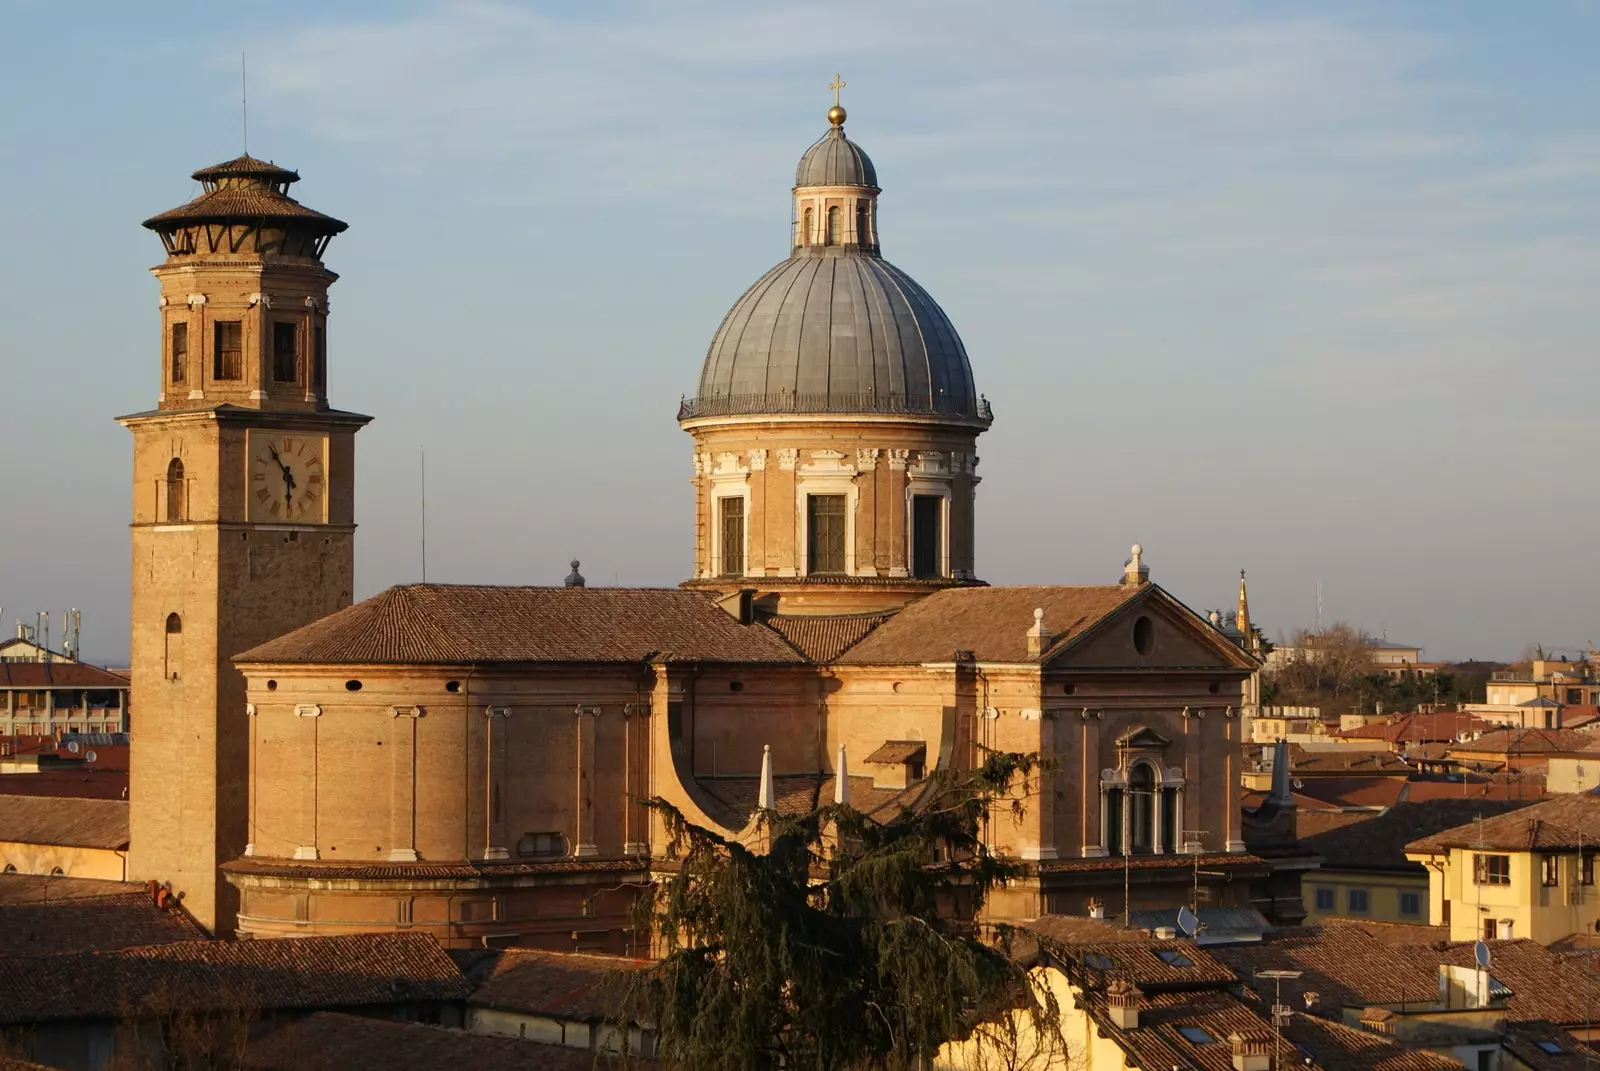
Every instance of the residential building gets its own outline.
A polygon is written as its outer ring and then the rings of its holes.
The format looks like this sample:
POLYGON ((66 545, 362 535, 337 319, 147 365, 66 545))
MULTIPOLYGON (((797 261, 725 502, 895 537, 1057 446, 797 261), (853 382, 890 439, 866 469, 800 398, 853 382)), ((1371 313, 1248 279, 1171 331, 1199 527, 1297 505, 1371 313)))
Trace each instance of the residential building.
POLYGON ((33 736, 73 733, 122 733, 128 730, 127 698, 130 686, 129 679, 89 664, 63 660, 38 661, 0 660, 0 737, 33 736))
POLYGON ((1405 846, 1418 837, 1453 828, 1480 818, 1502 814, 1526 804, 1481 798, 1438 798, 1414 802, 1399 801, 1376 813, 1367 810, 1321 811, 1302 808, 1297 819, 1302 842, 1321 857, 1320 867, 1305 874, 1303 896, 1308 924, 1341 917, 1375 921, 1426 923, 1429 917, 1429 879, 1426 867, 1406 857, 1405 846))
POLYGON ((1590 792, 1600 789, 1600 735, 1595 735, 1592 741, 1576 754, 1551 756, 1548 761, 1546 776, 1546 790, 1551 793, 1575 793, 1590 792))
POLYGON ((0 794, 0 869, 3 873, 88 878, 121 882, 128 878, 126 862, 129 843, 129 805, 125 800, 85 799, 0 794))
POLYGON ((1584 730, 1562 729, 1525 729, 1509 728, 1486 733, 1467 741, 1448 745, 1447 756, 1462 767, 1470 770, 1543 771, 1552 758, 1582 758, 1599 739, 1600 735, 1584 730))
MULTIPOLYGON (((1437 673, 1440 664, 1421 661, 1422 648, 1390 641, 1386 638, 1367 637, 1364 643, 1366 655, 1375 672, 1381 672, 1393 678, 1431 676, 1437 673)), ((1299 646, 1287 644, 1276 644, 1266 658, 1267 669, 1279 669, 1296 661, 1315 662, 1324 656, 1312 637, 1310 642, 1299 646)))
MULTIPOLYGON (((617 1009, 626 1006, 627 975, 647 966, 649 961, 606 956, 521 949, 488 952, 464 970, 474 988, 468 1000, 464 1028, 474 1033, 519 1039, 588 1052, 621 1052, 617 1009)), ((648 1057, 654 1053, 654 1033, 634 1025, 627 1043, 628 1052, 648 1057)), ((456 953, 459 962, 472 953, 456 953)))
POLYGON ((1600 705, 1600 683, 1592 657, 1574 661, 1539 658, 1512 667, 1493 671, 1486 687, 1486 703, 1464 705, 1463 710, 1489 721, 1518 728, 1567 728, 1562 712, 1565 707, 1595 708, 1600 705))
POLYGON ((1502 815, 1465 824, 1418 839, 1406 845, 1406 858, 1427 866, 1430 880, 1429 920, 1447 928, 1452 940, 1528 938, 1546 945, 1574 934, 1592 932, 1600 918, 1600 898, 1595 889, 1595 855, 1600 852, 1600 796, 1586 794, 1555 797, 1502 815))

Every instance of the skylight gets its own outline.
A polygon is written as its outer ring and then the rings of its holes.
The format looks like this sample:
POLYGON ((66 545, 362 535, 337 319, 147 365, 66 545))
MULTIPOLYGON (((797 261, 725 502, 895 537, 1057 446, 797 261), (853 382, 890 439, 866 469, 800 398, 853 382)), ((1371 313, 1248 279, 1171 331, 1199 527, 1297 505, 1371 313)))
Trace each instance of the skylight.
POLYGON ((1188 1025, 1190 1026, 1180 1026, 1176 1029, 1184 1039, 1195 1045, 1214 1043, 1217 1039, 1201 1026, 1188 1025))
POLYGON ((1172 949, 1160 949, 1156 953, 1161 960, 1169 965, 1176 967, 1190 967, 1194 965, 1192 960, 1179 951, 1172 949))
POLYGON ((1547 1054, 1552 1055, 1560 1055, 1565 1054, 1566 1050, 1560 1045, 1553 1041, 1540 1039, 1533 1043, 1541 1050, 1547 1054))
POLYGON ((1116 965, 1115 961, 1109 956, 1096 952, 1091 952, 1084 955, 1083 961, 1086 966, 1098 970, 1107 970, 1114 969, 1116 965))

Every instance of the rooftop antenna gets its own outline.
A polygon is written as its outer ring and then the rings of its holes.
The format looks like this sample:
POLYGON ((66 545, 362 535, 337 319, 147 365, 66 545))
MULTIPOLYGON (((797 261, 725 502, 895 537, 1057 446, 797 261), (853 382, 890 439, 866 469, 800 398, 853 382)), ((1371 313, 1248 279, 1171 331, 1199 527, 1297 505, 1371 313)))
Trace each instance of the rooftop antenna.
POLYGON ((248 118, 246 53, 241 52, 241 110, 243 151, 248 156, 248 118))
POLYGON ((421 562, 421 582, 426 584, 426 492, 425 461, 425 445, 419 445, 419 478, 420 500, 420 540, 421 562))
POLYGON ((1255 977, 1273 980, 1275 984, 1275 995, 1271 1013, 1274 1035, 1274 1048, 1273 1067, 1274 1071, 1280 1071, 1282 1056, 1282 1030, 1291 1020, 1292 1010, 1281 1002, 1281 981, 1297 979, 1303 975, 1301 971, 1270 969, 1255 972, 1255 977))

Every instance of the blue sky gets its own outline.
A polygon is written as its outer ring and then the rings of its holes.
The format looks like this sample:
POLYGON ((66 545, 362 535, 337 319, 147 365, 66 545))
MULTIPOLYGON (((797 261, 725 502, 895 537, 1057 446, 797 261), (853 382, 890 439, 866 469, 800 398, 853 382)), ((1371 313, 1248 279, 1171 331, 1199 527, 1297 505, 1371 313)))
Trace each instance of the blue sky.
POLYGON ((45 607, 83 609, 87 653, 115 661, 126 651, 129 437, 110 418, 153 405, 157 389, 156 240, 138 222, 193 195, 189 172, 239 153, 238 54, 250 57, 250 151, 301 171, 300 199, 352 224, 332 245, 331 399, 378 418, 358 439, 358 596, 418 576, 417 451, 428 449, 430 580, 556 584, 575 555, 594 583, 675 584, 690 568, 690 443, 672 419, 722 315, 749 283, 786 254, 792 166, 824 126, 833 71, 847 79, 848 132, 878 163, 885 255, 927 286, 960 328, 997 422, 981 442, 979 574, 994 583, 1095 583, 1115 580, 1130 542, 1142 541, 1155 579, 1201 610, 1231 600, 1238 568, 1250 569, 1254 613, 1273 635, 1313 623, 1320 580, 1326 619, 1346 619, 1444 657, 1514 657, 1532 642, 1571 648, 1595 639, 1592 475, 1600 189, 1596 3, 1215 3, 534 4, 488 3, 62 4, 15 0, 0 7, 0 345, 6 372, 0 410, 11 448, 0 472, 0 602, 6 623, 45 607))

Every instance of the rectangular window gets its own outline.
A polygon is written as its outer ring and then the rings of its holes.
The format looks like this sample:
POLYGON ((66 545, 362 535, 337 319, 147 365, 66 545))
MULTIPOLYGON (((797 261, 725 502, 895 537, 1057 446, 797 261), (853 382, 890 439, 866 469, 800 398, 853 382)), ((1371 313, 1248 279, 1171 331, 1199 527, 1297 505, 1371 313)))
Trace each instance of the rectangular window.
POLYGON ((808 518, 808 574, 843 574, 846 570, 845 544, 846 540, 846 495, 812 495, 807 498, 808 518))
POLYGON ((273 378, 276 383, 300 383, 300 367, 297 342, 298 329, 296 324, 289 322, 275 322, 273 326, 273 378))
POLYGON ((1315 892, 1315 901, 1316 909, 1320 911, 1334 911, 1336 907, 1335 889, 1327 888, 1317 888, 1315 892))
POLYGON ((1362 889, 1348 889, 1347 894, 1347 903, 1348 911, 1353 914, 1366 914, 1369 910, 1370 899, 1368 890, 1362 889))
POLYGON ((943 500, 940 496, 918 495, 913 497, 913 551, 912 572, 915 577, 936 577, 941 575, 942 514, 943 500))
POLYGON ((312 387, 322 391, 326 386, 326 336, 325 323, 319 320, 313 323, 310 329, 312 337, 312 387))
POLYGON ((743 497, 731 497, 720 498, 720 544, 721 554, 720 575, 727 577, 743 576, 745 570, 744 554, 745 534, 745 505, 743 497))
POLYGON ((1547 854, 1541 856, 1541 885, 1548 887, 1553 887, 1559 885, 1559 868, 1560 856, 1547 854))
POLYGON ((183 383, 187 381, 188 331, 188 323, 174 323, 171 328, 170 345, 170 378, 173 383, 183 383))
POLYGON ((1485 885, 1507 885, 1511 884, 1510 873, 1510 855, 1477 853, 1475 857, 1474 879, 1476 884, 1485 885))
POLYGON ((1579 688, 1568 688, 1566 691, 1566 698, 1565 702, 1569 705, 1580 705, 1582 702, 1582 690, 1579 688))
POLYGON ((220 381, 238 380, 242 378, 242 324, 237 321, 219 321, 214 324, 213 379, 220 381))
POLYGON ((1595 866, 1595 856, 1591 854, 1583 854, 1579 862, 1579 884, 1588 886, 1594 884, 1595 866))
POLYGON ((1399 896, 1399 910, 1401 915, 1409 917, 1416 917, 1421 915, 1421 907, 1420 894, 1415 892, 1402 892, 1399 896))
POLYGON ((1495 940, 1498 936, 1498 927, 1497 920, 1492 919, 1485 919, 1483 925, 1483 940, 1495 940))

